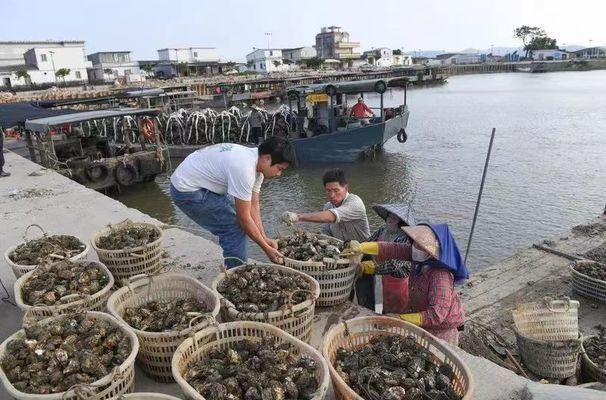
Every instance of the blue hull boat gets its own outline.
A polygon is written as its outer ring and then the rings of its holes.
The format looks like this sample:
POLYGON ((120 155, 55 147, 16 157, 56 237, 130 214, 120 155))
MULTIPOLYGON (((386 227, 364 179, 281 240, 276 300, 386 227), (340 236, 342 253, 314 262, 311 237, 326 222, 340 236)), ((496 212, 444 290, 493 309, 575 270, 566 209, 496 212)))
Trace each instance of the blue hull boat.
POLYGON ((406 129, 409 115, 409 109, 405 106, 401 114, 384 122, 380 122, 308 138, 293 139, 298 164, 333 163, 347 163, 357 161, 370 151, 378 149, 387 141, 398 134, 401 129, 406 129))

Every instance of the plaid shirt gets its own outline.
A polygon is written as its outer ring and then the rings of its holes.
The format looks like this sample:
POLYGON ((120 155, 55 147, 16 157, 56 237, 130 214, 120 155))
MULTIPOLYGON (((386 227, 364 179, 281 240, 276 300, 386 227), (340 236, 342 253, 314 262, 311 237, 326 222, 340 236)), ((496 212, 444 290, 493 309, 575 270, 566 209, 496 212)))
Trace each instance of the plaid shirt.
MULTIPOLYGON (((409 300, 407 313, 421 313, 423 322, 422 326, 439 337, 440 331, 449 331, 463 325, 465 321, 464 308, 454 287, 454 278, 451 272, 443 268, 438 268, 425 265, 421 267, 420 272, 413 272, 409 278, 409 300)), ((378 260, 395 259, 412 260, 411 245, 380 242, 378 260)))

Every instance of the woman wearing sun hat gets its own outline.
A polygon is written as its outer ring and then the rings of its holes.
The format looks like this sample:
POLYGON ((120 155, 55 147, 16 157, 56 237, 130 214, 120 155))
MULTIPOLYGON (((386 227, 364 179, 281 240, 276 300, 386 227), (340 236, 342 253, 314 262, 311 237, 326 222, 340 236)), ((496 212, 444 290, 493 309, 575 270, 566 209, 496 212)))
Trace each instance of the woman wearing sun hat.
MULTIPOLYGON (((412 245, 400 243, 376 242, 350 243, 350 252, 372 255, 379 262, 390 259, 396 259, 412 261, 413 268, 409 278, 409 300, 406 312, 395 316, 421 327, 436 336, 454 345, 458 345, 458 328, 464 325, 465 318, 463 305, 453 283, 467 279, 469 275, 451 231, 447 224, 422 224, 414 226, 403 226, 402 229, 412 241, 412 245)), ((370 263, 364 263, 364 274, 399 274, 399 271, 388 271, 382 268, 377 269, 370 263)))

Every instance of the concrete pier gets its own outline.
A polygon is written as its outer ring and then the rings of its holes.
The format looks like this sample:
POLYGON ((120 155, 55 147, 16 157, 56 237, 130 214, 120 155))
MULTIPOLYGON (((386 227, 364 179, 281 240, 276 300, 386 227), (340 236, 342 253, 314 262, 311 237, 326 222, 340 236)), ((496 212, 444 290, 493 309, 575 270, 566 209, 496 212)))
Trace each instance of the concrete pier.
MULTIPOLYGON (((37 223, 50 233, 62 233, 75 235, 88 242, 93 234, 107 224, 121 221, 127 218, 137 221, 145 221, 161 225, 161 222, 90 189, 50 170, 42 170, 40 166, 13 153, 5 154, 7 162, 5 169, 13 174, 9 177, 0 179, 0 251, 22 241, 24 230, 29 224, 37 223)), ((461 350, 455 349, 470 369, 475 383, 475 399, 482 400, 524 399, 543 400, 597 400, 605 398, 604 392, 557 385, 545 385, 527 380, 485 359, 473 356, 461 350)), ((167 261, 174 269, 184 271, 199 279, 208 286, 219 272, 221 251, 217 244, 178 229, 166 229, 163 246, 171 254, 167 261)), ((464 290, 464 300, 472 316, 481 315, 488 318, 484 310, 506 314, 508 309, 499 310, 499 306, 508 307, 504 300, 528 283, 528 272, 534 264, 524 264, 507 271, 499 272, 499 267, 487 271, 484 278, 473 280, 473 284, 464 290), (521 274, 526 280, 514 279, 521 274)), ((370 314, 370 311, 350 303, 326 309, 316 308, 311 345, 321 348, 322 339, 330 327, 341 320, 370 314)), ((0 302, 0 337, 2 341, 21 328, 22 311, 7 302, 0 302)), ((135 387, 137 392, 153 392, 169 394, 184 398, 177 384, 163 384, 152 381, 137 368, 135 387)), ((3 257, 0 267, 0 276, 12 299, 15 277, 3 257)), ((554 261, 564 265, 559 259, 544 258, 542 268, 534 267, 534 282, 549 281, 548 262, 554 261)), ((570 246, 579 245, 590 239, 571 237, 570 246)), ((8 394, 0 386, 0 400, 9 399, 8 394)), ((564 244, 557 244, 555 248, 565 251, 564 244)), ((604 239, 591 238, 592 245, 604 239)), ((332 388, 326 398, 334 399, 332 388)), ((88 259, 97 259, 93 250, 88 259)), ((592 246, 588 243, 580 251, 592 246)))

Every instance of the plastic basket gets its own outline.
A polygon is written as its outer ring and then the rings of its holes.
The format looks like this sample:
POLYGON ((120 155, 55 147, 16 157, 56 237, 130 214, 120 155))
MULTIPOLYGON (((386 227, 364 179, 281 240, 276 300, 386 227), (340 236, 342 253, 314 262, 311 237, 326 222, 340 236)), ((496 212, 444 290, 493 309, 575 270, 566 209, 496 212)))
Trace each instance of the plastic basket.
MULTIPOLYGON (((31 227, 35 227, 39 228, 42 232, 44 237, 47 234, 41 226, 37 224, 32 224, 27 227, 23 236, 24 241, 14 246, 9 247, 4 253, 4 257, 8 265, 11 267, 16 278, 18 278, 27 273, 34 270, 38 265, 26 265, 18 264, 14 262, 10 259, 9 255, 12 254, 19 245, 26 243, 32 239, 27 239, 27 233, 31 227)), ((70 260, 74 261, 86 258, 90 250, 90 246, 80 238, 76 236, 72 235, 64 234, 54 234, 49 236, 61 235, 72 236, 76 238, 81 244, 85 246, 83 251, 70 257, 70 260)))
MULTIPOLYGON (((134 365, 139 346, 137 338, 135 334, 127 325, 108 314, 94 311, 90 311, 86 313, 88 318, 105 320, 118 327, 130 339, 131 347, 131 352, 127 359, 111 373, 99 380, 84 386, 96 388, 96 394, 91 396, 86 396, 86 400, 93 400, 112 399, 120 395, 132 392, 134 388, 134 365)), ((8 379, 4 371, 0 367, 0 379, 9 395, 18 400, 80 400, 83 398, 77 394, 75 389, 64 392, 45 395, 25 393, 18 390, 14 387, 8 379)), ((0 359, 5 355, 7 345, 10 341, 21 338, 26 334, 23 329, 8 337, 0 346, 0 359)), ((45 325, 49 324, 58 318, 64 318, 67 316, 58 316, 45 319, 37 323, 45 325)))
POLYGON ((124 280, 137 275, 154 273, 161 268, 162 246, 163 233, 161 229, 152 224, 146 223, 138 223, 128 221, 107 227, 95 233, 91 241, 92 245, 96 252, 100 261, 105 264, 114 276, 116 287, 122 286, 124 280), (159 233, 158 239, 153 242, 138 247, 115 250, 107 250, 98 248, 97 243, 99 238, 108 235, 112 229, 119 229, 128 226, 143 226, 152 228, 159 233))
POLYGON ((222 273, 213 281, 212 286, 213 291, 220 297, 222 305, 222 315, 225 320, 230 321, 243 321, 266 322, 279 328, 299 339, 309 343, 311 337, 311 333, 315 309, 315 304, 320 294, 320 287, 318 283, 315 279, 304 273, 280 265, 260 263, 258 263, 236 267, 222 273), (313 295, 313 299, 309 299, 284 310, 259 313, 241 312, 237 310, 233 304, 219 293, 217 289, 218 285, 226 278, 228 274, 248 266, 254 266, 275 269, 287 274, 294 274, 302 276, 311 284, 313 295))
MULTIPOLYGON (((107 306, 110 313, 124 323, 123 317, 125 308, 140 306, 150 301, 179 299, 192 297, 206 304, 212 310, 209 314, 213 319, 219 314, 220 308, 219 297, 212 291, 197 280, 183 273, 167 273, 155 276, 144 276, 131 278, 131 283, 119 289, 110 296, 107 306)), ((193 326, 179 331, 155 332, 143 331, 130 327, 136 334, 139 340, 140 346, 137 360, 143 371, 155 380, 166 382, 172 382, 171 362, 174 352, 182 341, 194 332, 208 326, 208 319, 199 318, 193 326)))
POLYGON ((584 346, 585 342, 589 339, 596 337, 594 336, 589 336, 584 338, 581 344, 582 364, 582 370, 589 382, 599 382, 606 383, 606 369, 601 368, 588 357, 585 351, 584 346))
POLYGON ((288 343, 292 349, 313 359, 319 367, 320 371, 319 381, 321 385, 312 399, 316 400, 325 399, 329 384, 329 373, 327 364, 319 352, 312 347, 280 329, 269 324, 245 321, 230 322, 206 328, 198 332, 191 338, 186 339, 177 349, 172 360, 172 371, 176 381, 188 399, 204 400, 203 396, 187 383, 183 377, 192 365, 202 359, 214 348, 218 347, 222 349, 230 348, 232 344, 244 340, 259 341, 264 337, 270 336, 276 338, 279 343, 288 343))
POLYGON ((31 271, 19 278, 14 284, 15 302, 20 309, 25 312, 24 319, 24 324, 29 324, 48 317, 61 315, 77 311, 104 311, 107 301, 110 296, 110 291, 114 284, 114 279, 107 267, 100 263, 95 261, 74 261, 77 263, 95 264, 109 279, 108 283, 100 290, 94 294, 82 297, 80 296, 74 296, 74 300, 63 304, 52 306, 36 306, 25 304, 22 294, 21 288, 29 278, 33 275, 34 271, 31 271))
POLYGON ((594 278, 580 272, 578 272, 574 267, 578 265, 589 264, 605 265, 594 261, 584 260, 580 260, 573 263, 570 267, 572 278, 572 287, 573 291, 581 295, 606 304, 606 281, 594 278))
POLYGON ((135 393, 118 396, 115 400, 172 400, 181 400, 177 397, 164 394, 144 392, 139 393, 135 393))
POLYGON ((334 367, 337 348, 343 348, 350 350, 360 348, 369 342, 371 338, 382 335, 390 335, 411 336, 415 338, 418 344, 429 351, 433 357, 433 361, 439 364, 447 364, 453 369, 454 377, 452 381, 453 389, 465 400, 473 399, 474 385, 473 378, 469 369, 461 359, 449 348, 428 332, 404 321, 388 317, 373 316, 355 318, 333 326, 324 337, 322 348, 322 353, 328 364, 336 398, 346 400, 352 399, 363 400, 361 396, 351 389, 339 375, 334 367))
POLYGON ((530 371, 542 377, 561 378, 566 378, 574 375, 581 342, 578 327, 578 312, 579 302, 568 300, 553 300, 546 297, 543 302, 535 302, 522 304, 512 311, 514 323, 514 329, 521 358, 530 371))

